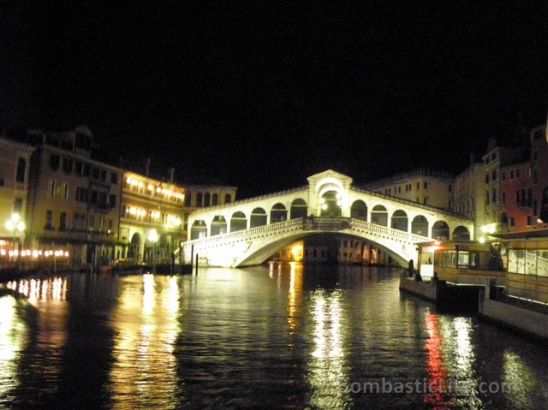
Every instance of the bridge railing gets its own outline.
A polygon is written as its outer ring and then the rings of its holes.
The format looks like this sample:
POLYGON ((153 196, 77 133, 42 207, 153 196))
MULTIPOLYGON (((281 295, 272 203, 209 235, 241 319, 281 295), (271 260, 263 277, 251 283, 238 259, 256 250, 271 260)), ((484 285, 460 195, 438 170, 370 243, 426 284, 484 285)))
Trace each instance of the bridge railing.
POLYGON ((209 246, 214 246, 223 244, 229 241, 243 240, 252 239, 271 232, 277 232, 289 229, 292 230, 335 231, 350 230, 354 229, 376 233, 390 239, 393 239, 409 243, 416 243, 429 241, 431 238, 396 229, 359 219, 352 218, 304 217, 251 228, 247 230, 226 233, 185 242, 183 246, 206 244, 209 246))

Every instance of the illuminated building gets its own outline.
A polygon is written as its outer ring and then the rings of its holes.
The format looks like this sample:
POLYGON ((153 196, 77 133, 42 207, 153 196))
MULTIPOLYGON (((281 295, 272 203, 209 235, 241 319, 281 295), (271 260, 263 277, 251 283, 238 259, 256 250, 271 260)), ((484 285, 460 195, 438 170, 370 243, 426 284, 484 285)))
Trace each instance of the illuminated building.
POLYGON ((185 212, 184 208, 185 196, 185 189, 172 183, 164 182, 126 170, 123 175, 120 226, 120 239, 117 251, 117 258, 128 259, 135 263, 151 262, 153 253, 157 262, 169 263, 172 253, 178 248, 180 243, 184 238, 184 226, 185 212), (158 244, 151 243, 147 238, 153 229, 158 233, 158 244))
POLYGON ((428 169, 418 169, 409 172, 396 175, 379 180, 370 182, 365 184, 363 188, 382 194, 404 199, 418 203, 444 209, 449 209, 451 203, 453 178, 448 174, 440 171, 436 171, 428 169))
POLYGON ((29 183, 29 174, 31 155, 34 150, 32 146, 14 141, 0 136, 0 250, 10 250, 13 246, 13 232, 8 231, 5 222, 10 218, 13 213, 19 214, 24 221, 28 226, 27 212, 29 183))
POLYGON ((30 247, 35 250, 50 249, 62 249, 70 254, 72 269, 78 269, 107 263, 113 259, 119 220, 119 210, 122 173, 121 169, 91 159, 91 150, 93 135, 87 127, 79 127, 74 130, 65 132, 54 132, 31 131, 28 136, 37 146, 32 160, 29 199, 29 210, 27 237, 31 240, 30 247))

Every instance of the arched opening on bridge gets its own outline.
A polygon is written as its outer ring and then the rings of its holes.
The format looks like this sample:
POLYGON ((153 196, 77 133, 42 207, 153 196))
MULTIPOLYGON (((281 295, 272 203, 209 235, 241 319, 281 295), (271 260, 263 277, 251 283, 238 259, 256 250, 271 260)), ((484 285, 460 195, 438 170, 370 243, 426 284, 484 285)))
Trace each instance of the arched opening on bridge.
POLYGON ((132 237, 130 242, 130 246, 128 252, 128 258, 133 260, 136 261, 139 259, 139 253, 140 249, 141 239, 140 235, 138 233, 134 233, 132 237))
POLYGON ((412 233, 418 235, 426 237, 428 237, 429 227, 429 225, 427 219, 422 215, 418 215, 413 219, 412 224, 412 233))
POLYGON ((204 238, 207 236, 207 226, 204 220, 195 220, 192 225, 191 230, 191 240, 197 239, 204 238))
POLYGON ((407 232, 408 230, 408 218, 406 213, 402 210, 396 210, 393 214, 391 220, 391 228, 398 230, 407 232))
POLYGON ((307 210, 308 208, 306 202, 302 199, 298 198, 294 200, 293 201, 290 208, 290 219, 302 218, 307 216, 307 210))
POLYGON ((446 222, 442 221, 438 221, 433 224, 432 229, 432 233, 431 237, 435 239, 444 240, 450 239, 449 238, 449 228, 446 222))
POLYGON ((271 209, 270 214, 270 223, 274 223, 283 221, 287 220, 287 210, 284 205, 280 203, 276 203, 271 209))
POLYGON ((214 206, 218 205, 219 203, 219 197, 217 193, 214 193, 212 196, 211 205, 214 206))
POLYGON ((267 224, 267 216, 266 211, 262 208, 258 207, 258 208, 253 209, 250 219, 250 228, 258 227, 259 226, 263 226, 267 224))
POLYGON ((227 233, 227 223, 225 218, 221 215, 218 215, 213 218, 211 225, 211 236, 227 233))
POLYGON ((324 192, 320 199, 321 209, 321 216, 328 217, 340 217, 342 213, 341 206, 341 194, 333 190, 324 192))
POLYGON ((210 193, 205 193, 204 198, 204 207, 209 207, 210 205, 210 193))
POLYGON ((351 207, 351 218, 359 219, 362 220, 367 221, 367 206, 364 201, 360 200, 355 200, 357 201, 354 201, 351 207))
POLYGON ((371 222, 380 225, 387 226, 388 224, 388 213, 386 209, 383 205, 377 205, 372 209, 371 214, 371 222))
POLYGON ((224 202, 226 204, 232 203, 231 202, 231 195, 227 193, 226 195, 225 193, 224 202))
POLYGON ((237 211, 232 215, 230 223, 230 232, 234 232, 247 229, 247 220, 245 215, 243 212, 237 211))
POLYGON ((452 236, 455 241, 466 241, 470 240, 470 233, 468 229, 466 227, 462 226, 458 226, 453 230, 453 234, 452 236))
POLYGON ((500 225, 502 230, 507 230, 508 228, 508 217, 506 213, 504 211, 501 215, 500 220, 500 225))

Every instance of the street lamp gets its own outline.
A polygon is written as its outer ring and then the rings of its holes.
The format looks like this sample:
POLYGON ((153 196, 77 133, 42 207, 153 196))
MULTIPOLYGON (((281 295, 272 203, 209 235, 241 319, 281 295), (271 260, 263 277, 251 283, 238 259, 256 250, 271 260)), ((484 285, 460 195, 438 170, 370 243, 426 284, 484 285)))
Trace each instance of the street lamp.
POLYGON ((148 234, 147 239, 149 242, 153 244, 153 248, 152 263, 153 273, 156 269, 155 265, 156 259, 156 244, 158 240, 158 234, 156 230, 157 229, 151 229, 148 234))
MULTIPOLYGON (((13 240, 13 249, 15 254, 16 246, 16 238, 19 234, 23 233, 26 227, 25 222, 21 220, 21 216, 17 213, 13 213, 10 217, 5 224, 6 229, 11 233, 13 240)), ((19 263, 20 257, 20 252, 17 252, 17 260, 19 263)))

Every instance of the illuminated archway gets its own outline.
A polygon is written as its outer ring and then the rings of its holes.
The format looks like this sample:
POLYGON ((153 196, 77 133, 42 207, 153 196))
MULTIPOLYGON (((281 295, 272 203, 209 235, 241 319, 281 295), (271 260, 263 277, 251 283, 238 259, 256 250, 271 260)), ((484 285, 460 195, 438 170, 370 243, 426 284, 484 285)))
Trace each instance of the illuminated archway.
POLYGON ((388 225, 388 213, 386 209, 383 205, 377 205, 372 209, 371 214, 371 222, 379 225, 386 226, 388 225))
POLYGON ((237 211, 232 216, 230 222, 230 232, 234 232, 247 229, 247 220, 245 215, 243 212, 237 211))
POLYGON ((367 206, 363 200, 358 200, 354 201, 351 207, 351 218, 353 218, 367 221, 367 206))
POLYGON ((211 236, 227 233, 227 222, 223 215, 218 215, 213 218, 211 225, 211 236))
POLYGON ((250 221, 250 228, 252 228, 265 225, 267 224, 267 216, 266 211, 262 208, 258 207, 258 208, 253 209, 251 214, 250 221))
POLYGON ((408 218, 406 213, 402 210, 397 210, 392 214, 391 223, 391 228, 407 232, 408 230, 408 218))
POLYGON ((341 202, 342 198, 340 192, 333 190, 328 190, 321 195, 320 200, 321 211, 320 215, 326 217, 339 217, 342 215, 341 202))
POLYGON ((449 228, 446 222, 442 221, 438 221, 433 224, 432 229, 432 233, 431 237, 435 239, 445 240, 449 239, 449 228))
POLYGON ((274 223, 283 221, 287 220, 287 210, 284 205, 280 203, 276 203, 271 209, 270 216, 270 223, 274 223))
POLYGON ((290 219, 302 218, 307 216, 307 212, 308 208, 306 203, 303 199, 299 198, 297 198, 291 203, 290 212, 290 219))

